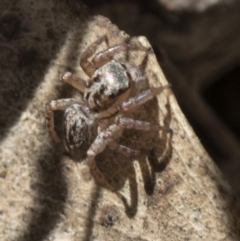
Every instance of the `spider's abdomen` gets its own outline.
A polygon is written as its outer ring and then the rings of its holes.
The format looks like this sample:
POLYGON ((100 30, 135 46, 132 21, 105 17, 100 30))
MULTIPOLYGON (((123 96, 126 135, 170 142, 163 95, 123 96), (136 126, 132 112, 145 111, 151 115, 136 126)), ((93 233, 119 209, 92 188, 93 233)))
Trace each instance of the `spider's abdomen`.
POLYGON ((74 104, 66 109, 64 116, 65 118, 64 126, 65 140, 67 147, 71 150, 73 150, 79 148, 88 142, 89 142, 89 135, 91 135, 92 122, 87 115, 86 111, 88 111, 87 108, 82 106, 78 104, 74 104))

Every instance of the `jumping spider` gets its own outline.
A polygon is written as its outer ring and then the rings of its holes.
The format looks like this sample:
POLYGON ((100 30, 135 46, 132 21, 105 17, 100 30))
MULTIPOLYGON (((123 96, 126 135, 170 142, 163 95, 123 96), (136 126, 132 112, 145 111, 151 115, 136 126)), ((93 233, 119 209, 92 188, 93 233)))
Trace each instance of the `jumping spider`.
POLYGON ((87 163, 93 176, 102 184, 115 193, 119 194, 107 181, 96 165, 95 161, 95 157, 104 150, 107 146, 111 149, 128 157, 134 155, 138 155, 140 152, 119 144, 115 141, 122 135, 123 129, 133 129, 145 131, 158 131, 160 130, 169 131, 170 129, 158 125, 154 125, 148 122, 133 119, 132 114, 137 108, 154 97, 159 94, 164 90, 169 88, 169 85, 143 90, 143 86, 146 84, 146 80, 140 68, 129 64, 129 63, 117 61, 113 57, 120 52, 130 50, 139 50, 144 52, 144 59, 146 59, 148 54, 148 50, 142 46, 134 46, 124 43, 119 44, 97 53, 93 57, 91 61, 88 59, 94 54, 98 47, 103 41, 107 41, 106 36, 102 36, 90 45, 82 54, 80 60, 80 65, 83 70, 90 78, 86 81, 81 79, 69 72, 65 72, 61 77, 61 80, 71 85, 83 94, 83 101, 71 98, 66 99, 52 100, 47 107, 47 118, 49 131, 56 142, 61 142, 54 128, 54 111, 59 110, 64 110, 64 136, 66 145, 69 150, 73 150, 79 148, 88 141, 91 131, 94 127, 98 126, 98 134, 93 142, 87 152, 87 163))

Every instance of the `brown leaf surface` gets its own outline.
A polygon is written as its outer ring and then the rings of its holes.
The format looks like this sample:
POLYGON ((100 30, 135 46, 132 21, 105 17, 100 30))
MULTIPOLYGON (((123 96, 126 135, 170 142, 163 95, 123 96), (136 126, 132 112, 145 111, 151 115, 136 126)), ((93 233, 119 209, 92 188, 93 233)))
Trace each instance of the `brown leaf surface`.
MULTIPOLYGON (((182 113, 171 91, 165 92, 139 110, 136 117, 145 120, 170 126, 173 130, 173 135, 158 133, 125 132, 120 142, 135 148, 154 150, 150 153, 132 159, 126 158, 107 149, 97 159, 98 166, 115 188, 125 195, 127 201, 125 203, 117 198, 115 194, 98 185, 91 176, 83 158, 72 157, 65 154, 62 147, 52 142, 45 125, 45 106, 50 100, 79 95, 70 87, 65 85, 58 80, 58 75, 68 68, 82 78, 86 78, 79 66, 79 57, 81 52, 100 36, 104 34, 108 36, 110 46, 128 39, 128 35, 120 30, 107 19, 101 16, 87 17, 85 7, 63 5, 45 8, 43 2, 38 8, 19 14, 30 1, 19 1, 13 16, 21 19, 22 32, 11 42, 1 42, 0 47, 5 50, 10 49, 5 56, 13 55, 4 76, 2 93, 7 93, 1 102, 4 117, 14 115, 14 121, 7 122, 7 118, 2 120, 5 124, 0 146, 0 184, 0 240, 155 240, 238 240, 238 221, 231 212, 231 190, 219 171, 201 145, 182 113), (27 62, 26 48, 31 57, 37 55, 33 61, 27 62), (24 105, 14 99, 14 94, 19 95, 16 99, 25 100, 24 105), (10 86, 11 80, 18 77, 18 82, 10 86), (26 23, 29 16, 33 16, 34 21, 26 23), (13 103, 12 108, 6 108, 9 103, 13 103), (28 31, 22 27, 27 23, 28 31), (78 13, 69 17, 69 13, 78 13)), ((150 52, 145 68, 145 73, 151 87, 168 84, 157 62, 153 52, 150 52)), ((119 55, 118 58, 127 58, 131 63, 140 64, 142 57, 142 52, 131 52, 127 55, 119 55)), ((135 44, 150 45, 145 37, 131 39, 135 44)))

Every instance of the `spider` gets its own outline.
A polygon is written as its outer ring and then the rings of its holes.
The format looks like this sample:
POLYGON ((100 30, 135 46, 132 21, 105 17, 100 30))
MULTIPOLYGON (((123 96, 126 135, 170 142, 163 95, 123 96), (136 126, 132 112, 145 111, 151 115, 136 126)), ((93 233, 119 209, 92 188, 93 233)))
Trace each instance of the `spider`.
POLYGON ((139 50, 144 52, 144 59, 146 59, 149 50, 142 46, 134 46, 124 42, 108 48, 97 53, 93 56, 99 46, 103 41, 107 41, 107 36, 102 36, 90 45, 82 54, 80 58, 80 65, 82 69, 90 78, 86 81, 69 72, 63 73, 60 79, 66 83, 71 85, 82 93, 83 99, 79 100, 72 98, 53 100, 47 105, 47 110, 46 115, 49 131, 55 141, 60 143, 60 139, 55 131, 54 124, 54 111, 60 110, 64 111, 64 140, 68 150, 79 149, 91 139, 92 130, 97 127, 97 134, 86 154, 86 160, 92 174, 98 182, 119 196, 119 193, 107 181, 95 163, 95 157, 107 147, 128 157, 134 155, 140 154, 140 150, 135 150, 119 144, 115 141, 121 136, 124 129, 132 129, 146 131, 170 131, 170 129, 159 125, 155 125, 148 122, 133 119, 133 112, 143 104, 170 87, 169 85, 144 90, 146 79, 140 67, 134 66, 126 62, 122 62, 114 59, 115 55, 121 52, 129 50, 139 50), (92 56, 91 61, 88 59, 92 56))

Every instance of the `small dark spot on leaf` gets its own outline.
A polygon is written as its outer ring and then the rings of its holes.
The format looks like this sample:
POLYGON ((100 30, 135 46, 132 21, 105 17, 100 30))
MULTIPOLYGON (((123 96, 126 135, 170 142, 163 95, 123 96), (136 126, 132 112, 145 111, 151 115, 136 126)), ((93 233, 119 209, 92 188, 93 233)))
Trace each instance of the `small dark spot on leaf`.
POLYGON ((100 212, 99 219, 100 224, 105 227, 110 227, 116 224, 116 223, 119 219, 119 213, 116 207, 114 206, 107 205, 103 207, 102 207, 100 212))
POLYGON ((94 80, 92 81, 97 83, 101 81, 100 77, 98 76, 97 76, 93 79, 94 80))
POLYGON ((0 178, 5 178, 7 175, 7 170, 4 170, 0 172, 0 178))

